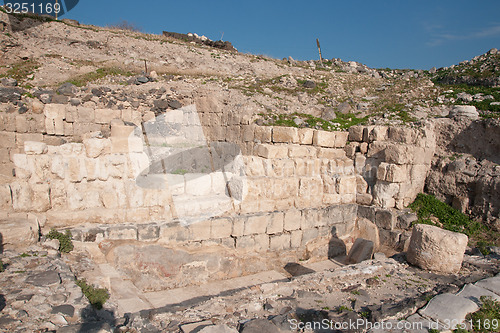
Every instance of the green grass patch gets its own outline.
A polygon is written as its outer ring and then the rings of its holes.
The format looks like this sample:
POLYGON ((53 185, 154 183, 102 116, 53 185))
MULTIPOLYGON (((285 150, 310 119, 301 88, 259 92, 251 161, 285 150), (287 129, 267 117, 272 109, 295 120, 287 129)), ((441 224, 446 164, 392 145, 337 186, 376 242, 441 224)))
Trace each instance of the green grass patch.
POLYGON ((477 235, 486 228, 479 222, 471 220, 466 214, 464 214, 445 203, 440 201, 432 195, 429 195, 420 193, 412 204, 408 206, 417 213, 418 219, 417 224, 426 224, 437 225, 430 218, 433 216, 439 219, 442 228, 450 231, 463 233, 470 237, 477 235))
POLYGON ((8 69, 6 73, 0 76, 1 77, 9 77, 21 82, 28 80, 28 76, 34 74, 35 70, 41 66, 36 60, 32 59, 27 60, 23 60, 15 63, 10 66, 12 67, 8 69))
POLYGON ((93 72, 81 75, 67 81, 65 81, 73 84, 78 87, 82 87, 86 85, 86 84, 90 82, 94 82, 105 77, 110 76, 124 76, 129 77, 135 75, 135 73, 128 71, 126 71, 116 67, 103 67, 105 68, 100 68, 93 72))
POLYGON ((270 126, 302 127, 317 128, 327 131, 331 131, 346 130, 352 126, 365 123, 368 121, 368 117, 359 118, 354 114, 341 114, 340 112, 336 112, 336 118, 330 121, 304 113, 280 114, 276 114, 272 112, 269 112, 265 114, 259 114, 264 120, 264 124, 270 126), (298 118, 304 122, 298 126, 294 120, 298 118))
MULTIPOLYGON (((481 333, 500 332, 500 303, 490 297, 482 296, 480 299, 482 303, 479 310, 471 314, 467 315, 466 322, 472 324, 472 332, 477 333, 481 333)), ((453 331, 453 332, 458 333, 472 333, 464 328, 460 328, 453 331)))
POLYGON ((83 279, 76 281, 76 284, 81 288, 83 293, 87 298, 92 305, 97 309, 101 309, 110 296, 108 291, 103 288, 97 288, 92 285, 90 285, 83 279))
POLYGON ((496 87, 474 86, 470 86, 465 84, 453 85, 443 85, 439 84, 440 87, 446 91, 453 90, 453 93, 446 93, 445 96, 455 98, 460 93, 466 93, 471 95, 482 94, 485 96, 489 95, 493 96, 493 99, 486 99, 482 101, 477 101, 467 102, 459 100, 456 101, 455 104, 460 105, 471 105, 475 106, 478 110, 487 111, 492 111, 496 113, 500 113, 500 105, 491 105, 492 102, 500 102, 500 88, 496 87))
POLYGON ((72 236, 70 231, 66 230, 64 234, 59 232, 54 229, 52 229, 47 236, 47 238, 51 239, 55 239, 59 240, 60 245, 59 246, 59 251, 62 253, 68 253, 72 251, 74 247, 74 246, 72 242, 72 236))

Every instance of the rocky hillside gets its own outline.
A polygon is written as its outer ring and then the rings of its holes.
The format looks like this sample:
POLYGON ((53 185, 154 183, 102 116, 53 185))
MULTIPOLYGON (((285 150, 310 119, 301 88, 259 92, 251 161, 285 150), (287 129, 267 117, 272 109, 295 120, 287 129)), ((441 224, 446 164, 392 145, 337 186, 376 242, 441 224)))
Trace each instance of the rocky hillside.
POLYGON ((462 62, 459 64, 444 68, 441 68, 434 73, 434 79, 438 82, 444 84, 464 84, 472 86, 499 87, 500 83, 500 53, 495 47, 485 54, 477 56, 470 60, 462 62))

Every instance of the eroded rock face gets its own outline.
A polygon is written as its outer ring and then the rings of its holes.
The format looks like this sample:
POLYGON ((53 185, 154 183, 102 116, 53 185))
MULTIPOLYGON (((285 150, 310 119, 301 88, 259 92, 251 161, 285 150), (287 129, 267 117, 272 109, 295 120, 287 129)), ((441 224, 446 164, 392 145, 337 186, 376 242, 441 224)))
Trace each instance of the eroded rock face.
POLYGON ((420 224, 415 226, 413 230, 407 255, 408 262, 421 268, 427 270, 440 273, 458 273, 461 267, 468 240, 467 236, 463 234, 444 230, 435 226, 420 224))

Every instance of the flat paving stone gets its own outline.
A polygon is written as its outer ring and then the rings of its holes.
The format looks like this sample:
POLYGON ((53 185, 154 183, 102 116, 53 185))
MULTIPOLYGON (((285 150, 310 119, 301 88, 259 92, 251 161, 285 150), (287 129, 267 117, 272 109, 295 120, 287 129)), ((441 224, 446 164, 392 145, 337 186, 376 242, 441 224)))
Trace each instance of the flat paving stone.
POLYGON ((446 324, 451 324, 451 328, 455 329, 457 325, 463 322, 467 314, 477 311, 479 308, 477 304, 470 300, 453 294, 445 293, 435 297, 422 309, 417 312, 424 317, 446 324))
POLYGON ((207 321, 198 322, 185 324, 180 326, 180 329, 182 333, 196 333, 200 331, 204 328, 211 326, 213 326, 213 324, 212 322, 207 320, 207 321))
POLYGON ((238 289, 247 288, 260 284, 284 280, 288 278, 284 275, 275 271, 268 271, 246 276, 213 282, 200 286, 192 286, 156 292, 150 292, 142 294, 143 297, 156 308, 177 304, 193 299, 212 296, 238 289))
POLYGON ((481 296, 488 296, 495 300, 500 301, 500 296, 488 290, 477 285, 469 284, 468 284, 456 295, 458 296, 466 298, 474 302, 480 306, 481 305, 481 301, 480 300, 481 296))
POLYGON ((66 304, 64 305, 62 305, 53 307, 51 313, 56 314, 58 313, 66 315, 70 317, 73 317, 74 315, 75 309, 72 305, 66 304))
POLYGON ((144 310, 152 309, 155 307, 150 303, 145 301, 140 298, 136 297, 137 298, 123 299, 118 299, 116 302, 118 306, 118 307, 117 311, 119 316, 122 316, 127 313, 135 313, 144 310))
POLYGON ((61 279, 59 275, 56 271, 44 271, 46 272, 42 272, 30 275, 27 277, 26 282, 33 285, 38 286, 48 286, 52 285, 59 284, 61 283, 61 279))
POLYGON ((238 333, 238 331, 225 325, 211 325, 213 326, 208 326, 203 328, 198 332, 200 333, 238 333))
POLYGON ((498 295, 500 295, 500 277, 498 274, 497 276, 481 280, 475 283, 476 286, 481 287, 490 291, 498 295))

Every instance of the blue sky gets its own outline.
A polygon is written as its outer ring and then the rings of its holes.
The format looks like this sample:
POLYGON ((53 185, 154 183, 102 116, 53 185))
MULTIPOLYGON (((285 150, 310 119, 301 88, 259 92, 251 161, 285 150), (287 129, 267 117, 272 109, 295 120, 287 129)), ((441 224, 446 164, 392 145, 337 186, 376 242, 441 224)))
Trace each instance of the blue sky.
POLYGON ((467 1, 463 0, 418 0, 338 1, 334 0, 316 1, 277 1, 193 0, 189 1, 153 0, 132 1, 94 0, 80 0, 79 4, 65 16, 85 23, 103 26, 125 20, 142 28, 145 32, 160 33, 164 30, 183 33, 195 32, 216 40, 224 34, 224 39, 232 42, 239 51, 281 58, 291 56, 298 60, 318 59, 315 38, 320 40, 324 57, 358 61, 373 67, 428 69, 434 66, 439 67, 448 66, 486 52, 493 47, 500 48, 500 0, 467 1))

